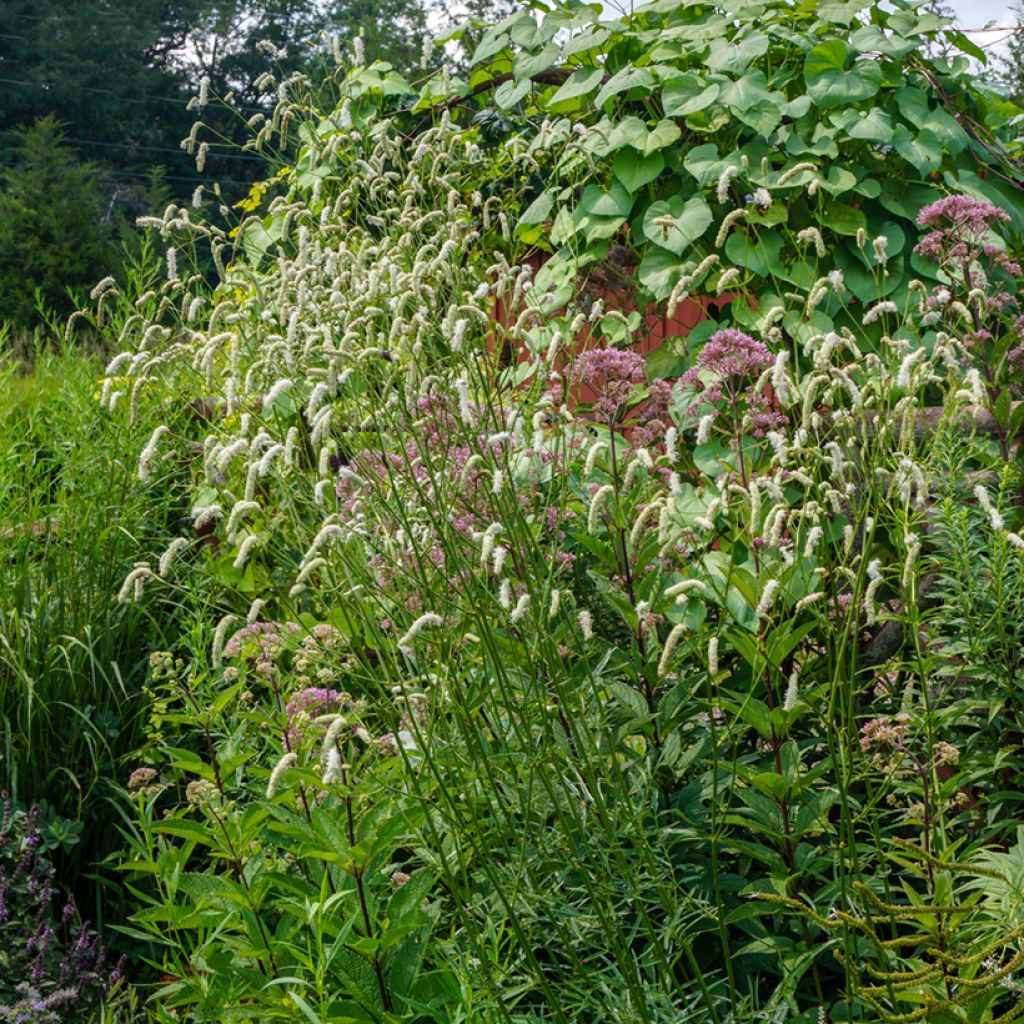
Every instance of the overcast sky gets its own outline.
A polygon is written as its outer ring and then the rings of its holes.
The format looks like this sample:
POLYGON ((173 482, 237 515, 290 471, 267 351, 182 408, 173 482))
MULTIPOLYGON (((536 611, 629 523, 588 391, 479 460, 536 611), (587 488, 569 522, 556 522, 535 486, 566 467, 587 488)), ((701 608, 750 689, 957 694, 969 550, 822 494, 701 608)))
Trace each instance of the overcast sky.
MULTIPOLYGON (((979 29, 984 27, 990 22, 994 22, 998 25, 1010 26, 1015 24, 1016 18, 1011 9, 1011 5, 1000 0, 945 0, 953 10, 962 27, 970 29, 979 29)), ((997 50, 1006 37, 1006 32, 971 33, 971 39, 984 48, 997 50)))
POLYGON ((966 27, 975 28, 983 27, 987 22, 992 21, 1005 25, 1011 24, 1013 20, 1010 10, 1010 5, 999 0, 947 0, 949 6, 953 9, 961 23, 966 27))

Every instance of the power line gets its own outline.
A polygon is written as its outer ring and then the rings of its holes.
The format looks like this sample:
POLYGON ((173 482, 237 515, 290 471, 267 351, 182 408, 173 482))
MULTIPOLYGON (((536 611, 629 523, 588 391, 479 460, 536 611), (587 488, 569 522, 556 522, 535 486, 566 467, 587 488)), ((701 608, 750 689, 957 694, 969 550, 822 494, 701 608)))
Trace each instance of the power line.
MULTIPOLYGON (((178 155, 183 155, 184 151, 179 148, 164 147, 127 143, 121 143, 65 137, 65 141, 77 145, 92 147, 113 148, 122 150, 167 153, 178 155)), ((243 154, 233 155, 229 153, 222 154, 231 159, 252 162, 267 163, 259 157, 243 154)), ((20 137, 21 133, 9 130, 0 130, 0 135, 5 135, 11 137, 20 137)))
MULTIPOLYGON (((153 95, 144 100, 127 97, 120 93, 111 90, 94 87, 76 85, 74 91, 115 97, 119 103, 124 103, 148 106, 153 102, 160 102, 172 104, 181 109, 185 108, 188 101, 184 97, 175 98, 153 95)), ((51 83, 29 81, 4 78, 0 78, 0 83, 47 90, 53 87, 51 83)), ((266 113, 263 108, 239 105, 236 109, 240 111, 266 113)))
MULTIPOLYGON (((205 179, 180 175, 160 174, 159 179, 185 182, 210 187, 215 184, 230 184, 251 187, 253 183, 252 179, 248 180, 225 178, 215 178, 205 179)), ((142 172, 135 172, 101 167, 98 172, 100 177, 106 176, 150 179, 152 175, 142 172)), ((19 166, 19 162, 15 160, 0 160, 0 166, 13 167, 19 166)))

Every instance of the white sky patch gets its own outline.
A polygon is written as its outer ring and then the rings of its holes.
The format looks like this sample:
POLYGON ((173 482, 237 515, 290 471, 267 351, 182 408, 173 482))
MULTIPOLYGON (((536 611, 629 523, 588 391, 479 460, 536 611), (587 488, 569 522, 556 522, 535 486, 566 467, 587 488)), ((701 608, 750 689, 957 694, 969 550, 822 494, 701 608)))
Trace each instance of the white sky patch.
MULTIPOLYGON (((1006 40, 1017 25, 1017 16, 1010 3, 999 0, 944 0, 952 11, 959 26, 969 31, 969 39, 992 56, 998 56, 1005 52, 1006 40)), ((600 0, 606 14, 614 16, 629 13, 631 9, 642 6, 643 0, 600 0)))

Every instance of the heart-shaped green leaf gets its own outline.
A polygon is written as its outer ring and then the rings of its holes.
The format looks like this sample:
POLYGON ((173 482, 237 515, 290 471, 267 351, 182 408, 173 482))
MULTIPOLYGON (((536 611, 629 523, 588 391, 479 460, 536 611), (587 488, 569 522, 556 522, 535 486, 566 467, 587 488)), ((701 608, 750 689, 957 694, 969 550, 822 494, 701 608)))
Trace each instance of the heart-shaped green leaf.
POLYGON ((896 134, 894 144, 897 152, 924 176, 939 168, 942 162, 943 154, 941 144, 934 134, 927 128, 916 133, 901 127, 896 134))
POLYGON ((598 87, 604 75, 602 68, 578 68, 559 88, 548 101, 551 106, 586 95, 598 87))
POLYGON ((692 195, 685 203, 677 196, 655 202, 645 212, 643 220, 644 236, 657 246, 679 255, 686 251, 696 240, 700 238, 711 224, 713 219, 711 211, 702 194, 692 195))
POLYGON ((521 215, 519 223, 525 225, 530 225, 542 223, 549 217, 553 204, 553 197, 550 191, 545 191, 540 194, 521 215))
POLYGON ((614 175, 631 193, 635 193, 660 175, 665 165, 664 157, 659 151, 644 157, 639 156, 633 149, 622 149, 616 156, 613 166, 614 175))
POLYGON ((720 91, 719 83, 708 83, 703 79, 693 74, 684 74, 665 87, 662 93, 662 104, 665 115, 671 117, 684 117, 702 110, 715 101, 720 91))
POLYGON ((813 47, 805 57, 804 76, 808 94, 818 107, 822 110, 870 99, 876 95, 882 83, 882 71, 879 64, 872 60, 860 60, 850 65, 851 51, 840 39, 829 39, 813 47))
POLYGON ((618 180, 613 180, 607 192, 594 184, 587 185, 583 192, 580 203, 584 211, 595 216, 608 217, 624 217, 629 215, 634 199, 633 193, 629 190, 618 180))

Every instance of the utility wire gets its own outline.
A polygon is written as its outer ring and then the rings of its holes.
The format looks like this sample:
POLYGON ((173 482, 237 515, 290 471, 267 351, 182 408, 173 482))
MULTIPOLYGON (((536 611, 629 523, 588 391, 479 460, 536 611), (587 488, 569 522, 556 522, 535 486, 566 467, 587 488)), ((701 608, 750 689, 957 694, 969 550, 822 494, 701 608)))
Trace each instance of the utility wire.
MULTIPOLYGON (((119 103, 133 104, 147 106, 154 102, 170 103, 183 110, 189 101, 183 97, 175 98, 154 95, 144 100, 127 97, 120 93, 111 90, 94 87, 82 86, 75 86, 73 91, 115 97, 119 103)), ((47 90, 52 88, 52 83, 38 82, 6 78, 0 78, 0 83, 23 86, 35 89, 47 90)), ((266 113, 266 109, 257 107, 238 105, 237 110, 266 113)))
MULTIPOLYGON (((110 142, 69 137, 65 137, 65 141, 77 145, 119 149, 123 150, 168 153, 178 155, 183 155, 185 151, 179 148, 152 146, 138 144, 110 142)), ((233 155, 217 150, 217 154, 222 154, 232 159, 264 163, 268 162, 259 157, 243 154, 233 155)), ((11 137, 18 137, 22 134, 16 131, 0 129, 0 135, 5 135, 11 137)))

